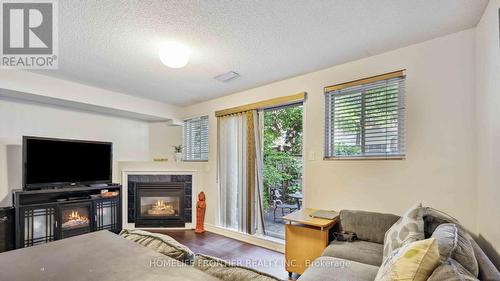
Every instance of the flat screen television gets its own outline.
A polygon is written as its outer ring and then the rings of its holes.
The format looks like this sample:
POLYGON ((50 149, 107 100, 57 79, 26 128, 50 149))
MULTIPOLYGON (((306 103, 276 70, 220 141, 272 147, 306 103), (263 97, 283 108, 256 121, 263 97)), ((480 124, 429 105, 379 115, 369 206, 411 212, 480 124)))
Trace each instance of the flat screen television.
POLYGON ((26 190, 43 188, 48 187, 58 187, 95 184, 104 183, 111 183, 112 179, 112 143, 91 141, 59 139, 35 137, 23 137, 23 185, 26 190))

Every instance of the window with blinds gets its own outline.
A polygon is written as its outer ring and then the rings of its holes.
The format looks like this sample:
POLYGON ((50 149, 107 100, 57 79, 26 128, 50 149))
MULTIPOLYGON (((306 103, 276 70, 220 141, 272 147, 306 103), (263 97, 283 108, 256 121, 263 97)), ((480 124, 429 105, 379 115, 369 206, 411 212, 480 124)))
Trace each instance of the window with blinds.
POLYGON ((326 112, 325 129, 325 158, 355 159, 362 158, 380 158, 385 159, 405 157, 405 77, 402 70, 397 72, 325 88, 325 108, 326 112))
POLYGON ((201 117, 184 120, 183 129, 183 161, 208 161, 208 116, 201 117))

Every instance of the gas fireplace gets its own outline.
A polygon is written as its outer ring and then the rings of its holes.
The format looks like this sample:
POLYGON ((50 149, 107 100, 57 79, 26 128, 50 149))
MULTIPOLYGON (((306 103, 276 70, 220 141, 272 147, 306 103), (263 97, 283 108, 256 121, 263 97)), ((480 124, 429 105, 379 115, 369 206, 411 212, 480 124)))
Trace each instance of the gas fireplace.
POLYGON ((183 227, 185 222, 184 211, 184 185, 177 183, 137 183, 136 188, 136 194, 135 198, 136 202, 136 214, 135 223, 137 227, 183 227))

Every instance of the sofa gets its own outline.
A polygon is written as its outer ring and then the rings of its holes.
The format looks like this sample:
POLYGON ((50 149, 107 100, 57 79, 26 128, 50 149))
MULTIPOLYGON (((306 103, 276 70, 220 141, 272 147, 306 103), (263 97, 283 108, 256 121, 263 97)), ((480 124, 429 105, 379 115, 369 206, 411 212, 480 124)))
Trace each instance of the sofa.
MULTIPOLYGON (((332 230, 332 233, 341 231, 354 232, 358 238, 352 242, 333 240, 327 247, 319 258, 315 260, 298 280, 305 281, 321 280, 326 281, 374 281, 383 262, 384 238, 387 231, 401 218, 395 215, 353 210, 341 210, 339 216, 339 221, 332 230)), ((500 273, 474 240, 467 234, 470 239, 470 254, 477 260, 478 270, 477 278, 466 280, 500 280, 500 273)), ((425 239, 431 237, 436 228, 442 224, 459 224, 456 220, 445 214, 429 207, 423 207, 423 214, 425 239)), ((436 277, 440 273, 436 272, 436 277)))

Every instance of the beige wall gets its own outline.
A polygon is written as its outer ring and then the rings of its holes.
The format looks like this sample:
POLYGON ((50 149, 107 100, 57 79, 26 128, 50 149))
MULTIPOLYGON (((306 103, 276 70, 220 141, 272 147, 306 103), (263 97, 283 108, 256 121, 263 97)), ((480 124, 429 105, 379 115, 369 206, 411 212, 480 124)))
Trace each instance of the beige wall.
POLYGON ((472 29, 364 59, 234 94, 185 108, 185 116, 208 114, 210 148, 206 182, 203 187, 208 197, 207 223, 214 224, 217 210, 216 155, 217 133, 214 111, 270 98, 306 91, 309 95, 305 105, 305 156, 315 155, 315 160, 305 160, 305 204, 310 207, 339 209, 348 208, 388 212, 400 214, 416 201, 441 209, 459 219, 471 230, 476 230, 475 134, 474 95, 474 30, 472 29), (329 85, 384 73, 407 68, 408 143, 407 159, 400 161, 323 161, 323 87, 329 85))
POLYGON ((494 261, 498 268, 500 268, 500 168, 499 146, 500 142, 500 53, 499 30, 499 16, 500 0, 491 0, 481 20, 476 29, 476 90, 477 98, 476 109, 477 113, 478 175, 477 180, 478 203, 477 222, 480 244, 494 261))

